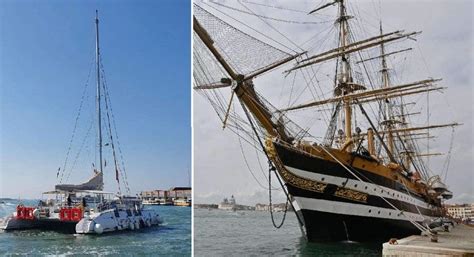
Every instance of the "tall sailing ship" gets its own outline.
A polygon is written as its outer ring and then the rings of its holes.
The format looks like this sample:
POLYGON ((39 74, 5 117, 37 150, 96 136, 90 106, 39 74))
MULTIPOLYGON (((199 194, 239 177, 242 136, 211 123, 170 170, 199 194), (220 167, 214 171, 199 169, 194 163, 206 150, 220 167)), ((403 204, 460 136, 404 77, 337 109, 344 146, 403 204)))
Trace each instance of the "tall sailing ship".
POLYGON ((31 229, 51 230, 81 234, 99 234, 111 232, 134 230, 158 225, 164 222, 155 209, 143 207, 141 199, 130 195, 130 189, 128 184, 122 155, 118 141, 114 118, 103 68, 99 45, 99 25, 98 12, 96 11, 95 25, 96 35, 95 63, 96 75, 95 99, 96 107, 95 117, 93 117, 72 164, 67 166, 73 142, 83 107, 88 82, 86 83, 78 114, 76 118, 74 128, 63 167, 59 168, 56 175, 59 183, 55 186, 55 190, 43 193, 47 197, 46 201, 41 200, 37 206, 26 206, 21 203, 17 206, 16 211, 5 219, 0 221, 0 228, 7 231, 31 229), (84 183, 78 184, 65 184, 75 166, 89 136, 93 123, 97 125, 96 138, 92 138, 96 143, 96 152, 98 156, 97 165, 92 163, 93 177, 84 183), (104 187, 104 171, 107 166, 104 150, 105 146, 111 151, 114 171, 118 189, 116 193, 103 191, 104 187), (122 159, 120 163, 119 154, 122 159))
MULTIPOLYGON (((320 45, 306 51, 273 26, 269 26, 297 47, 297 51, 268 36, 229 12, 252 15, 266 23, 268 19, 281 22, 286 20, 256 13, 247 6, 254 4, 264 7, 284 9, 280 7, 244 1, 237 7, 215 2, 199 2, 194 4, 193 31, 193 88, 209 101, 223 123, 223 127, 231 130, 260 150, 268 160, 270 173, 278 178, 308 240, 313 241, 369 240, 403 236, 425 232, 430 233, 429 223, 442 216, 442 201, 451 198, 452 194, 440 177, 432 172, 424 159, 438 153, 422 152, 421 141, 433 137, 429 134, 433 129, 455 127, 457 123, 417 126, 411 126, 410 97, 444 89, 436 84, 441 80, 430 78, 407 83, 393 84, 390 70, 388 58, 409 52, 412 48, 388 50, 399 43, 412 41, 420 32, 391 31, 384 33, 382 23, 377 24, 377 34, 360 39, 351 25, 352 14, 348 13, 347 0, 334 0, 307 12, 312 15, 331 10, 338 16, 329 23, 329 29, 315 35, 320 45), (316 52, 328 32, 335 32, 334 47, 316 52), (287 106, 279 107, 269 101, 279 93, 290 98, 284 101, 287 106), (272 87, 265 90, 257 83, 260 78, 272 87), (294 113, 307 112, 303 119, 294 113), (321 133, 322 137, 312 136, 312 131, 321 133), (299 83, 304 89, 296 90, 299 83)), ((270 194, 272 185, 268 177, 270 194)))

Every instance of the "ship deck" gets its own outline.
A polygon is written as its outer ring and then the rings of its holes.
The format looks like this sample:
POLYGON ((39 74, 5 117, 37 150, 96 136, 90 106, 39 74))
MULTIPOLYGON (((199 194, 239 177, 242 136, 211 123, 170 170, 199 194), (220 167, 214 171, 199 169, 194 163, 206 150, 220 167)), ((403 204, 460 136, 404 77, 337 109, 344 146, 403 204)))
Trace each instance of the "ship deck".
POLYGON ((430 238, 426 236, 412 236, 398 240, 398 244, 383 243, 383 256, 474 256, 474 227, 469 226, 462 224, 452 226, 450 232, 445 232, 438 228, 438 242, 431 242, 430 238))

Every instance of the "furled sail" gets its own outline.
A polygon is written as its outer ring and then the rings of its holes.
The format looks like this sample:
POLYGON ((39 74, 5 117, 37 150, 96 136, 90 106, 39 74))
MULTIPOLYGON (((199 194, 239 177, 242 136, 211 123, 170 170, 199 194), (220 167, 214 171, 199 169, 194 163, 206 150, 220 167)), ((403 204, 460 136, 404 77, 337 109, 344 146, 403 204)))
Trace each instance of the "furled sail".
POLYGON ((103 173, 101 172, 96 172, 96 174, 90 179, 86 182, 81 184, 76 185, 72 184, 59 184, 55 186, 56 191, 57 190, 67 191, 84 190, 103 190, 103 184, 104 186, 103 179, 103 173))

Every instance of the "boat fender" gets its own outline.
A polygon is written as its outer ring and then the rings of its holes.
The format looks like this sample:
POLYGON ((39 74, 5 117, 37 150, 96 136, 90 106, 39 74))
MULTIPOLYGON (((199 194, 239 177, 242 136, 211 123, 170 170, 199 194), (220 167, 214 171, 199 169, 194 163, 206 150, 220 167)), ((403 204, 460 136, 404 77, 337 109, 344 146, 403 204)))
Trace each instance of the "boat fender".
POLYGON ((146 222, 146 226, 149 227, 151 226, 151 224, 150 220, 147 220, 146 222))
POLYGON ((33 216, 38 219, 40 218, 40 210, 38 209, 34 209, 33 212, 33 216))
POLYGON ((95 224, 94 229, 94 230, 97 234, 101 234, 103 233, 103 229, 101 225, 102 224, 95 224))
POLYGON ((130 230, 134 230, 135 228, 135 227, 134 223, 130 221, 129 224, 129 226, 130 230))

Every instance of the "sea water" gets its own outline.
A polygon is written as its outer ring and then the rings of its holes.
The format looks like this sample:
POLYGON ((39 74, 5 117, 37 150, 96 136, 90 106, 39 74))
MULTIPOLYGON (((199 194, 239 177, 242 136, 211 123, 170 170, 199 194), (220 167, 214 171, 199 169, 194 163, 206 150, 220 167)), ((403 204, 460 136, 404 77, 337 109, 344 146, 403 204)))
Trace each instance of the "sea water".
MULTIPOLYGON (((273 227, 269 212, 259 211, 236 211, 236 212, 213 209, 195 209, 194 214, 194 250, 195 256, 380 256, 382 252, 382 243, 360 243, 348 241, 333 243, 311 243, 307 242, 298 226, 298 222, 294 213, 288 213, 284 224, 279 230, 273 227)), ((275 218, 277 223, 282 219, 282 213, 276 213, 275 218)))
MULTIPOLYGON (((191 208, 187 207, 163 206, 149 206, 148 208, 155 208, 165 221, 161 226, 157 227, 148 228, 136 231, 129 231, 111 234, 93 235, 89 235, 67 234, 49 231, 31 230, 5 232, 0 230, 0 256, 110 256, 191 256, 191 208)), ((0 217, 4 218, 15 210, 18 201, 14 200, 0 202, 0 217)), ((26 205, 34 205, 38 201, 21 201, 26 205)))

